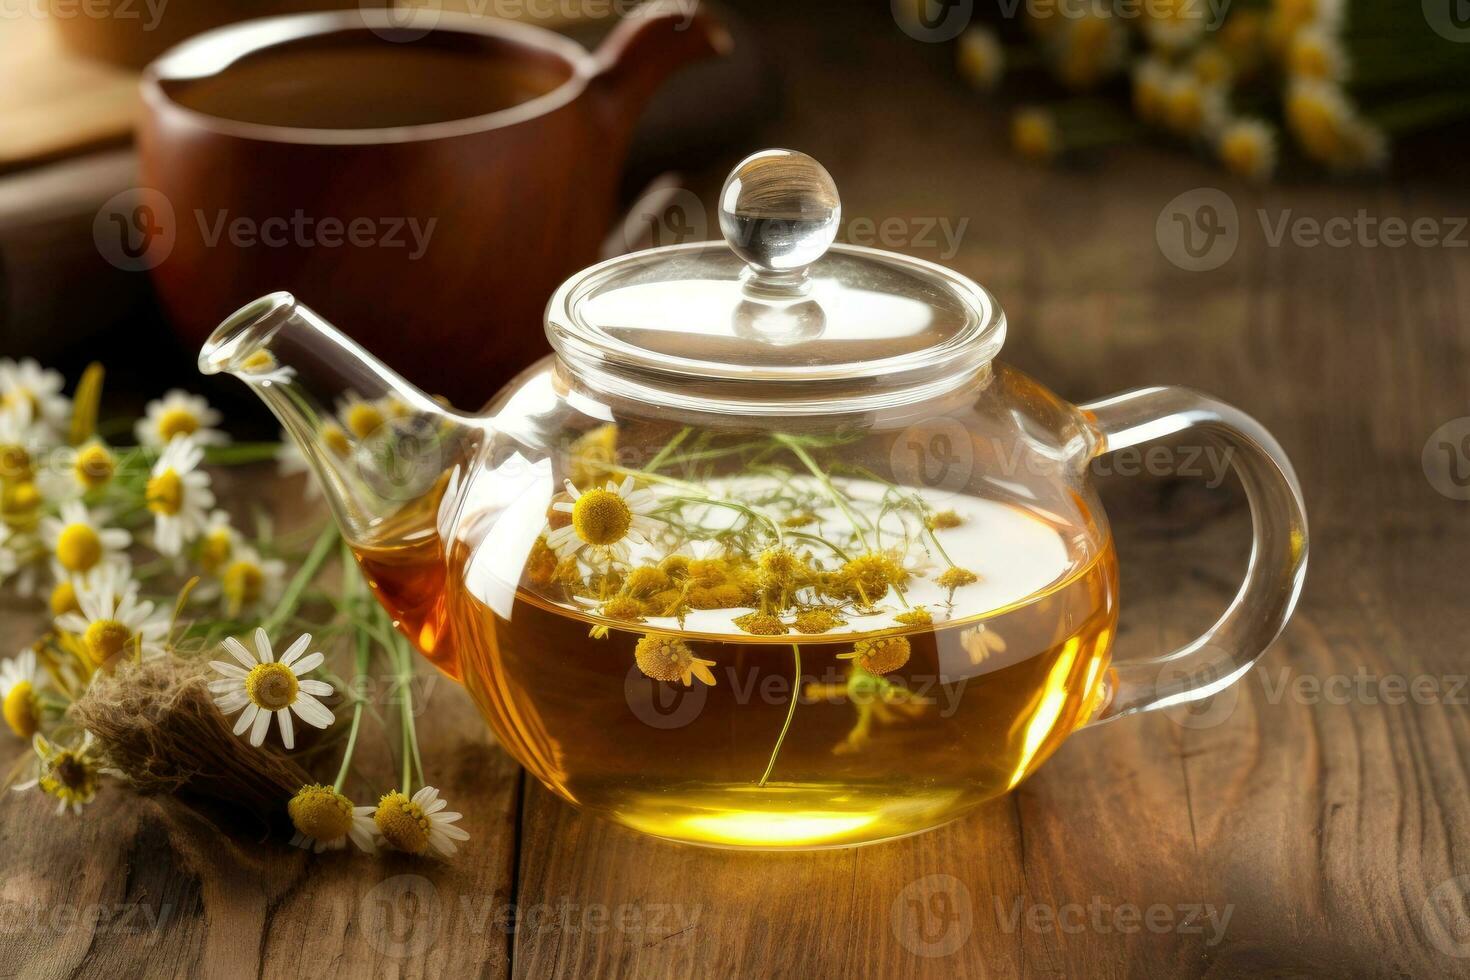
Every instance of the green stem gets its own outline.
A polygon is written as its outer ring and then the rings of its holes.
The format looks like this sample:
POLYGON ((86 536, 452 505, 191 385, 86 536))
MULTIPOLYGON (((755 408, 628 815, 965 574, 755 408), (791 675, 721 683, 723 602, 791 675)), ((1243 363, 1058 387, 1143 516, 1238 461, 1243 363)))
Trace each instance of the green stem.
MULTIPOLYGON (((351 725, 342 761, 334 783, 334 791, 340 793, 350 768, 359 732, 365 704, 359 687, 354 705, 351 725)), ((343 554, 344 584, 344 597, 348 603, 355 605, 362 601, 362 580, 349 555, 343 554)), ((366 676, 371 656, 370 635, 359 628, 356 632, 356 644, 355 657, 357 684, 366 676)))
POLYGON ((852 525, 865 551, 870 549, 869 543, 861 525, 843 497, 832 483, 826 473, 819 468, 814 460, 796 440, 784 434, 778 433, 774 437, 788 448, 806 467, 817 480, 833 503, 852 525))
POLYGON ((290 582, 275 610, 260 625, 268 635, 285 623, 294 612, 302 594, 319 571, 339 538, 339 533, 335 523, 329 523, 322 532, 300 568, 290 582))
POLYGON ((765 771, 759 781, 758 787, 764 787, 771 776, 775 763, 791 725, 800 695, 801 675, 801 659, 798 645, 792 644, 794 663, 794 674, 793 687, 786 717, 782 728, 765 771))

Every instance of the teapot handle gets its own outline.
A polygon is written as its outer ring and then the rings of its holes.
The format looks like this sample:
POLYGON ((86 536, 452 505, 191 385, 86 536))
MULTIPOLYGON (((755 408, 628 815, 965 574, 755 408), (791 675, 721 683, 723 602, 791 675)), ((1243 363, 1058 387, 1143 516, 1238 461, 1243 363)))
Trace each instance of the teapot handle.
POLYGON ((1183 387, 1152 387, 1128 392, 1079 406, 1101 437, 1095 456, 1165 437, 1186 430, 1197 430, 1223 446, 1247 496, 1253 523, 1252 549, 1244 581, 1229 607, 1214 625, 1194 641, 1159 658, 1115 663, 1105 701, 1087 724, 1094 725, 1139 712, 1164 708, 1209 697, 1237 681, 1281 633, 1293 610, 1304 581, 1308 554, 1307 526, 1300 486, 1287 456, 1267 430, 1241 410, 1199 392, 1183 387))

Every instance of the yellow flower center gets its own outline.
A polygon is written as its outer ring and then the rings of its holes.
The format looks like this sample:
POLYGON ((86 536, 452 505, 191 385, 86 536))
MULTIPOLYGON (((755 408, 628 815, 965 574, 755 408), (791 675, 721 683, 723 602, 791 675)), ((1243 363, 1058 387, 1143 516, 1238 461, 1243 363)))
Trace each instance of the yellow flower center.
POLYGON ((32 419, 40 414, 40 404, 38 399, 31 390, 23 388, 18 388, 0 395, 0 408, 7 408, 15 405, 23 401, 30 407, 32 419))
POLYGON ((275 711, 286 708, 295 702, 299 688, 297 679, 290 668, 278 662, 256 664, 247 675, 245 682, 246 693, 253 703, 264 710, 275 711))
POLYGON ((339 427, 334 424, 328 424, 321 427, 320 434, 323 444, 336 456, 345 458, 351 453, 351 445, 345 432, 339 427))
POLYGON ((32 463, 29 453, 23 446, 18 445, 2 444, 0 448, 0 479, 18 482, 31 480, 34 474, 32 463))
POLYGON ((631 526, 633 515, 627 504, 618 493, 605 489, 593 489, 581 495, 574 505, 572 515, 572 523, 579 537, 589 544, 605 546, 618 542, 626 535, 631 526))
POLYGON ((47 761, 47 771, 39 783, 43 791, 68 803, 88 803, 95 797, 98 781, 97 765, 93 760, 79 751, 69 749, 60 751, 47 761))
POLYGON ((78 454, 73 467, 73 472, 77 482, 87 489, 96 489, 107 484, 115 473, 116 463, 112 454, 104 446, 93 444, 82 449, 78 454))
POLYGON ((352 826, 352 804, 346 797, 326 785, 304 785, 288 803, 288 813, 296 830, 313 840, 327 842, 339 840, 348 834, 352 826))
POLYGON ((150 478, 147 484, 146 493, 147 506, 153 513, 165 516, 177 515, 183 507, 183 481, 174 469, 168 469, 150 478))
POLYGON ((71 572, 85 572, 96 566, 103 556, 103 546, 99 535, 95 529, 85 523, 74 523, 66 526, 59 535, 56 546, 56 556, 62 567, 71 572))
POLYGON ((374 815, 374 821, 378 830, 389 844, 400 851, 412 854, 421 854, 428 848, 430 822, 421 807, 403 794, 395 791, 382 796, 374 815))
POLYGON ((382 425, 384 420, 382 412, 371 404, 361 402, 353 404, 349 407, 344 419, 348 429, 359 439, 364 439, 382 425))
POLYGON ((865 670, 876 675, 886 674, 903 666, 910 658, 910 644, 906 638, 899 636, 880 636, 875 638, 859 640, 855 645, 852 658, 865 670))
POLYGON ((692 650, 681 640, 669 634, 650 633, 640 639, 635 648, 635 660, 640 670, 650 678, 666 682, 679 680, 693 660, 692 650))
POLYGON ((134 640, 134 634, 126 625, 116 620, 102 619, 93 622, 88 627, 83 638, 87 652, 95 664, 101 665, 106 663, 118 654, 134 640))
POLYGON ((21 680, 12 686, 5 696, 3 704, 3 717, 16 736, 28 740, 38 728, 38 707, 31 681, 21 680))
POLYGON ((67 613, 80 610, 74 586, 70 580, 66 579, 58 582, 53 588, 48 600, 48 604, 53 617, 61 616, 67 613))
POLYGON ((202 537, 200 544, 199 560, 201 567, 212 575, 228 562, 233 551, 233 536, 228 529, 221 528, 210 532, 202 537))
POLYGON ((257 603, 262 598, 265 577, 262 568, 249 560, 240 560, 229 565, 222 577, 222 592, 235 610, 257 603))
POLYGON ((241 365, 242 371, 252 374, 265 374, 275 369, 279 364, 270 350, 260 349, 248 356, 241 365))
POLYGON ((1056 128, 1050 116, 1043 112, 1033 110, 1018 113, 1013 120, 1012 133, 1012 142, 1017 152, 1027 159, 1043 162, 1049 160, 1056 154, 1058 141, 1056 128))
POLYGON ((194 434, 200 428, 200 422, 197 416, 190 410, 181 408, 173 408, 164 412, 157 423, 157 431, 162 442, 166 444, 176 436, 182 435, 186 436, 194 434))
POLYGON ((6 525, 16 530, 28 530, 34 528, 39 522, 41 497, 34 483, 28 482, 8 483, 0 492, 0 513, 6 525))

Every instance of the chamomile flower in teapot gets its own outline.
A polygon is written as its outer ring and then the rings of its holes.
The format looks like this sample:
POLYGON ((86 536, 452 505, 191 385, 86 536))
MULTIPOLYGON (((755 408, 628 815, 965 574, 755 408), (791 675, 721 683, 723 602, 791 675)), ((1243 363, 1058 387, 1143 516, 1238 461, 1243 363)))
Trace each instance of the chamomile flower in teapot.
POLYGON ((464 684, 503 746, 557 795, 596 814, 663 838, 727 846, 781 848, 863 843, 925 830, 1017 786, 1077 728, 1210 695, 1237 679, 1285 626, 1304 577, 1307 549, 1302 499, 1289 463, 1271 436, 1241 411, 1185 388, 1149 388, 1076 407, 997 359, 1008 328, 996 299, 964 275, 900 254, 834 243, 842 211, 833 178, 810 156, 771 149, 735 168, 719 197, 723 240, 652 249, 607 261, 568 280, 549 302, 546 329, 556 353, 526 370, 479 415, 457 413, 416 390, 289 294, 273 294, 237 312, 201 352, 201 370, 234 372, 266 401, 316 471, 344 535, 398 626, 435 665, 464 684), (1090 462, 1107 453, 1182 432, 1223 444, 1252 504, 1255 549, 1239 594, 1207 634, 1172 653, 1116 651, 1119 567, 1109 526, 1090 478, 1090 462))

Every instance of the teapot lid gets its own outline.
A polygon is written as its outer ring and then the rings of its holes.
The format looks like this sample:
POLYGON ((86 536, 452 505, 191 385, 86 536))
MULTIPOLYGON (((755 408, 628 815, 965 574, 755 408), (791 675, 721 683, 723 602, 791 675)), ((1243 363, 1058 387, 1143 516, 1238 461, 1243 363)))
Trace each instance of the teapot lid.
POLYGON ((956 386, 993 358, 1004 340, 1005 318, 994 298, 971 280, 934 263, 878 249, 834 243, 842 211, 835 183, 819 162, 800 152, 773 148, 747 157, 730 174, 719 197, 719 222, 725 241, 668 246, 629 254, 593 266, 563 283, 548 305, 547 336, 565 363, 598 386, 647 400, 659 389, 676 389, 680 403, 720 410, 812 413, 851 408, 854 401, 900 404, 956 386))

